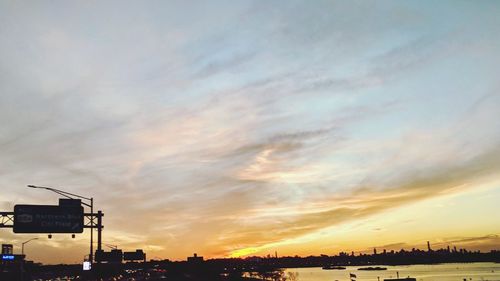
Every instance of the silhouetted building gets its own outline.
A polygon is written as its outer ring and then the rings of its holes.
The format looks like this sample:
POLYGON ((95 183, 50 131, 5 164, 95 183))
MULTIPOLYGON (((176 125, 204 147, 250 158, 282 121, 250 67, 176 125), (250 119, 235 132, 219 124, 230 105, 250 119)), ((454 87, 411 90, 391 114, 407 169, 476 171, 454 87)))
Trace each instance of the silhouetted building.
POLYGON ((429 252, 433 251, 431 249, 430 243, 431 242, 427 241, 427 247, 429 252))
POLYGON ((8 255, 12 255, 13 253, 13 245, 11 244, 2 244, 2 254, 8 255))
MULTIPOLYGON (((118 249, 114 249, 109 252, 106 252, 102 250, 100 251, 96 251, 96 255, 95 257, 97 261, 99 261, 111 263, 122 263, 123 259, 123 255, 122 250, 118 249)), ((136 260, 144 260, 143 256, 139 255, 136 260)), ((137 253, 135 252, 130 252, 135 255, 137 253)))
POLYGON ((202 256, 197 256, 197 255, 195 252, 194 255, 192 257, 188 257, 187 260, 187 262, 192 263, 200 263, 204 261, 202 260, 204 260, 202 256))
POLYGON ((146 261, 146 255, 143 251, 142 249, 138 249, 134 252, 123 252, 123 259, 127 261, 146 261))

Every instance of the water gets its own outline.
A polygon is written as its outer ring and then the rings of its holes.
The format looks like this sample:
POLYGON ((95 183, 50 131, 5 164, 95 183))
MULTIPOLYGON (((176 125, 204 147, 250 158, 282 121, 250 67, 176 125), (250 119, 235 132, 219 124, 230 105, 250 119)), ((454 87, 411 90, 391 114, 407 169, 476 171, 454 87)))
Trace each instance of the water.
POLYGON ((398 271, 400 278, 413 277, 420 281, 462 281, 465 279, 474 281, 489 280, 500 281, 500 263, 454 263, 452 264, 426 265, 392 266, 380 266, 388 269, 385 271, 361 271, 357 270, 360 266, 347 266, 345 270, 323 270, 320 268, 289 268, 285 270, 286 275, 291 274, 298 273, 296 281, 350 281, 349 274, 352 273, 357 276, 356 280, 363 281, 378 281, 377 276, 382 281, 387 278, 396 278, 398 271))

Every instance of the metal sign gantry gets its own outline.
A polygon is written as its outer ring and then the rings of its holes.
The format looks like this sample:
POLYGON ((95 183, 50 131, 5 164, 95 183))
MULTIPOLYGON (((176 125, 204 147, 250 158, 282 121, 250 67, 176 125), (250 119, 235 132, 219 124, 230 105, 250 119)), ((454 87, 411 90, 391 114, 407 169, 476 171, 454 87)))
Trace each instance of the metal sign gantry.
MULTIPOLYGON (((102 218, 104 215, 101 210, 96 213, 84 213, 83 215, 84 219, 83 228, 90 228, 91 232, 95 227, 98 233, 97 246, 97 251, 102 251, 102 230, 104 227, 102 224, 102 218)), ((15 224, 15 212, 0 212, 0 228, 14 228, 15 224)), ((47 233, 42 231, 41 231, 38 233, 47 233)), ((65 233, 71 233, 70 231, 65 233)), ((33 231, 29 233, 34 233, 33 231)))
POLYGON ((13 228, 14 218, 14 212, 0 212, 0 228, 13 228))
POLYGON ((84 216, 83 218, 84 210, 78 201, 78 205, 73 206, 55 205, 15 205, 14 210, 14 225, 13 229, 14 233, 83 233, 84 216))

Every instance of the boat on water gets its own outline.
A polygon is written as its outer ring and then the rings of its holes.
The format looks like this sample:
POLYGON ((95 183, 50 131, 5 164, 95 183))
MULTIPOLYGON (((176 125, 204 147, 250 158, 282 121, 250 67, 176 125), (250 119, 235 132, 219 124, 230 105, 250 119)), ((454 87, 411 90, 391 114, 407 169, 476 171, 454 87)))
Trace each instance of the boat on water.
POLYGON ((323 266, 322 269, 325 270, 342 270, 346 269, 346 267, 340 266, 330 265, 326 265, 328 266, 323 266))
POLYGON ((376 271, 387 270, 387 268, 383 267, 366 267, 362 268, 358 268, 358 270, 372 271, 376 271))

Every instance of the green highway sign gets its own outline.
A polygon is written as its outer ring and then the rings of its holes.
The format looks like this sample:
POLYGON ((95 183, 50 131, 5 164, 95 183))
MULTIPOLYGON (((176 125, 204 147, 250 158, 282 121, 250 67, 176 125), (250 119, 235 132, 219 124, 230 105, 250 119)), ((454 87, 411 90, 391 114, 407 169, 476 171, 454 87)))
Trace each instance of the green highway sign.
POLYGON ((72 205, 68 206, 52 205, 15 205, 14 210, 14 218, 13 229, 14 233, 82 233, 84 225, 84 212, 82 206, 76 206, 72 205))

